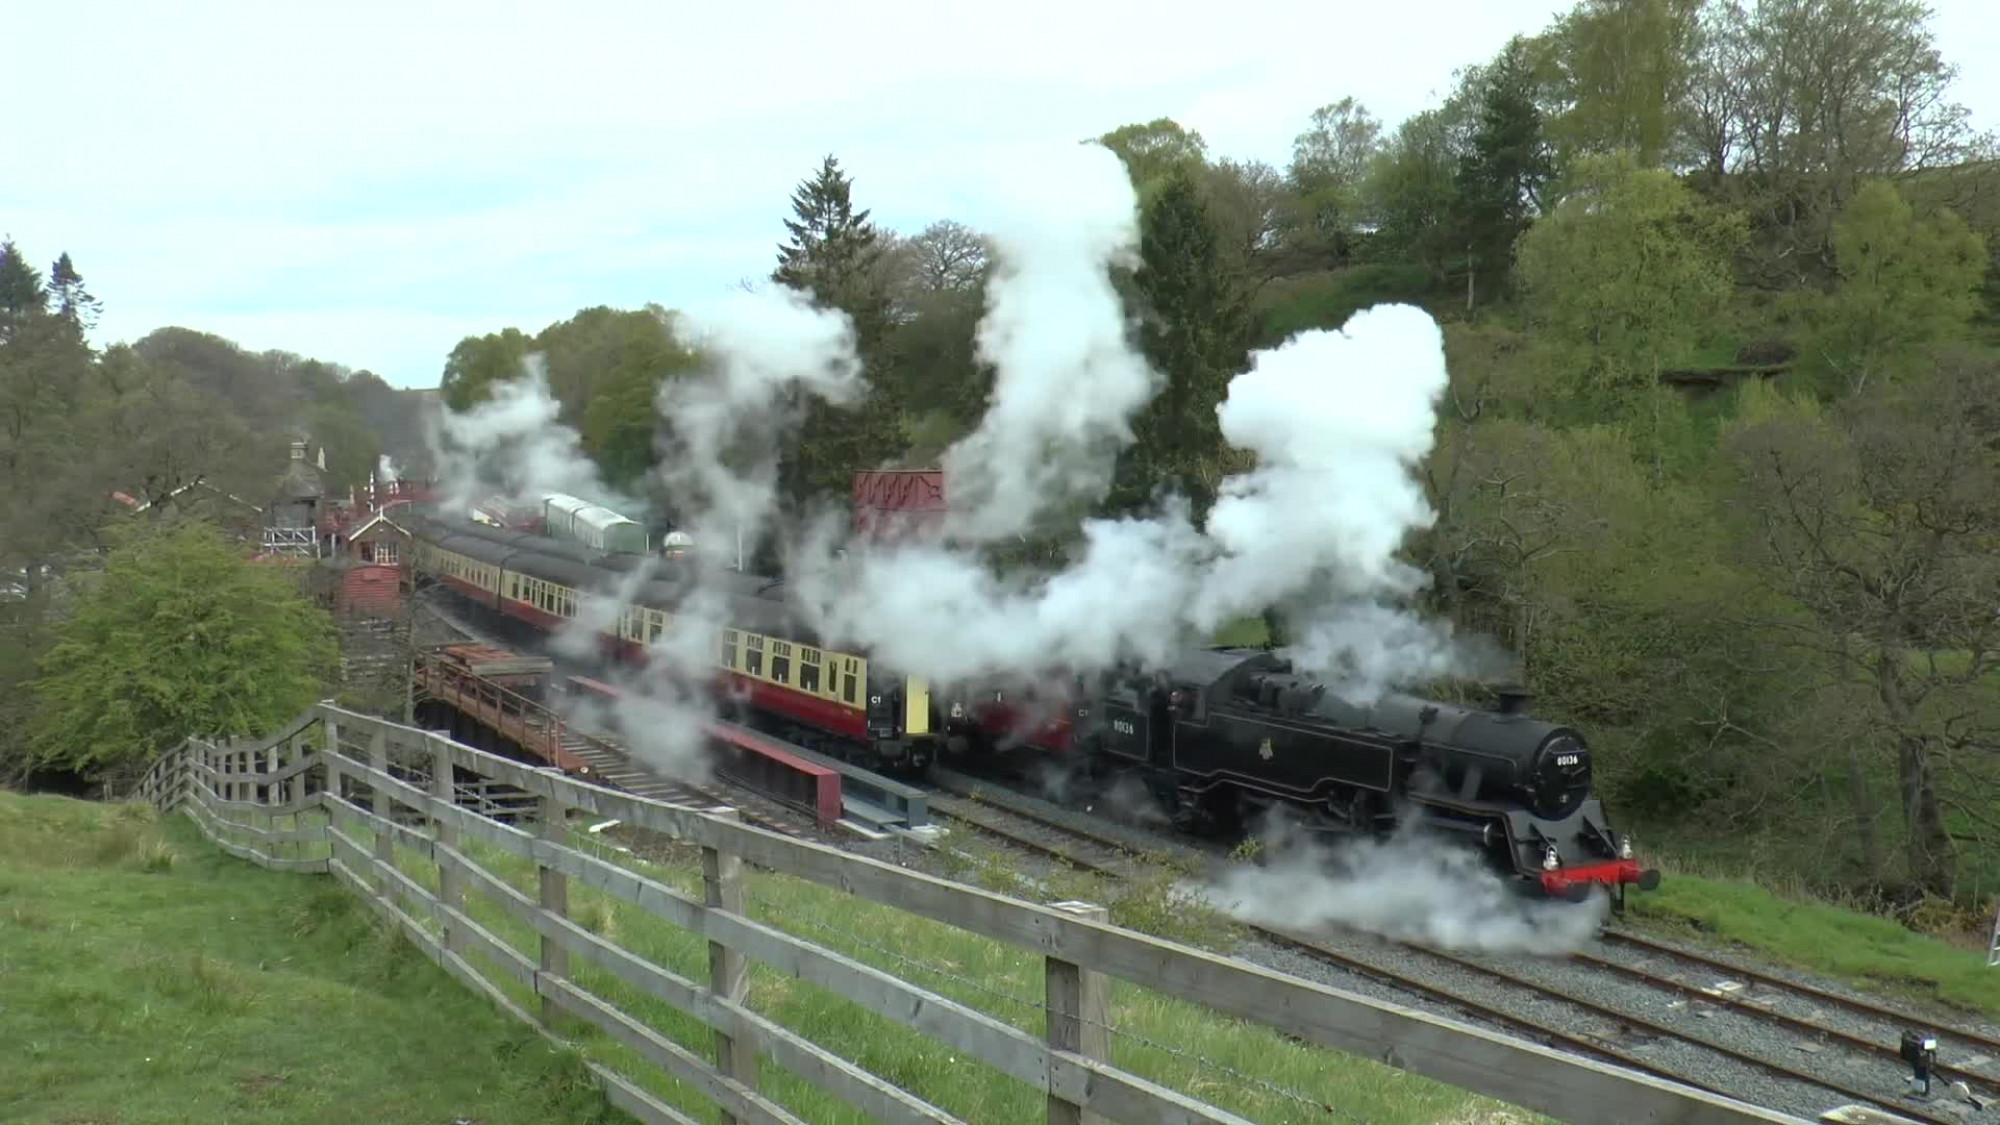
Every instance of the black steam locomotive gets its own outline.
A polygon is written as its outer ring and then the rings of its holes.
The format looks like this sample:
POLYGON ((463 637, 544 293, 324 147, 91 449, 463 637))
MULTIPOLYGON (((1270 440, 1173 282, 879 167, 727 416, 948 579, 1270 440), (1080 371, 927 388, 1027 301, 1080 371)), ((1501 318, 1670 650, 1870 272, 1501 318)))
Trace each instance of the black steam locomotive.
POLYGON ((1506 691, 1497 709, 1477 709, 1393 694, 1362 710, 1326 692, 1324 684, 1294 674, 1289 660, 1259 648, 1190 649, 1168 671, 1107 677, 1075 707, 1074 749, 1136 772, 1183 826, 1240 828, 1271 811, 1311 834, 1383 834, 1411 814, 1479 849, 1497 869, 1546 894, 1579 902, 1603 885, 1622 903, 1627 885, 1654 890, 1661 875, 1634 860, 1629 840, 1612 829, 1592 788, 1591 753, 1580 732, 1529 716, 1524 692, 1506 691))

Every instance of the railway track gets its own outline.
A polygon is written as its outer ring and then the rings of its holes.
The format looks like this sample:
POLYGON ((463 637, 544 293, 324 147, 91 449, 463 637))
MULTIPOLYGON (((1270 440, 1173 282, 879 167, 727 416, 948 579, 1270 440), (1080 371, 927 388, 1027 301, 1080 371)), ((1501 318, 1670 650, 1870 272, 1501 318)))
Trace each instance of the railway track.
MULTIPOLYGON (((1907 1013, 1680 950, 1625 932, 1605 931, 1611 941, 1765 986, 1767 993, 1756 1000, 1585 951, 1562 958, 1540 958, 1542 972, 1520 972, 1429 946, 1394 943, 1372 956, 1282 926, 1245 924, 1272 943, 1523 1034, 1528 1038, 1723 1095, 1743 1097, 1729 1088, 1738 1082, 1707 1080, 1636 1054, 1634 1049, 1665 1040, 1714 1057, 1705 1070, 1741 1077, 1742 1067, 1791 1087, 1787 1103, 1812 1105, 1811 1091, 1821 1091, 1913 1121, 1940 1124, 1962 1122, 1973 1104, 1943 1094, 1947 1082, 1960 1081, 1987 1098, 2000 1093, 2000 1041, 1969 1031, 1941 1028, 1907 1013), (1794 1038, 1793 1046, 1819 1063, 1810 1069, 1677 1026, 1640 1012, 1638 1003, 1613 1004, 1576 994, 1549 977, 1581 970, 1635 984, 1651 993, 1681 997, 1664 1007, 1712 1022, 1721 1016, 1756 1021, 1794 1038), (1899 1053, 1901 1027, 1922 1027, 1939 1036, 1942 1057, 1951 1043, 1991 1048, 1996 1054, 1971 1063, 1937 1065, 1933 1072, 1933 1102, 1922 1104, 1866 1089, 1828 1073, 1834 1058, 1844 1052, 1849 1072, 1856 1058, 1890 1061, 1877 1071, 1901 1079, 1909 1073, 1899 1053), (1774 994, 1786 994, 1824 1002, 1879 1021, 1877 1037, 1782 1011, 1774 994), (1480 977, 1507 1000, 1480 999, 1435 982, 1437 966, 1480 977), (1415 974, 1413 961, 1433 968, 1432 980, 1415 974), (1594 1033, 1574 1030, 1591 1023, 1608 1029, 1594 1033)), ((1009 844, 1114 879, 1131 878, 1145 853, 1169 851, 1165 844, 1150 848, 1025 808, 1002 789, 977 797, 956 777, 943 782, 957 797, 932 796, 933 812, 1009 844)))
MULTIPOLYGON (((595 728, 578 728, 567 714, 560 737, 560 747, 589 766, 593 782, 655 801, 701 809, 726 806, 736 809, 744 823, 797 838, 818 838, 810 813, 765 796, 748 786, 722 775, 720 787, 668 778, 649 766, 614 734, 595 728)), ((505 648, 510 642, 468 622, 459 615, 427 601, 426 607, 437 619, 471 641, 505 648)))

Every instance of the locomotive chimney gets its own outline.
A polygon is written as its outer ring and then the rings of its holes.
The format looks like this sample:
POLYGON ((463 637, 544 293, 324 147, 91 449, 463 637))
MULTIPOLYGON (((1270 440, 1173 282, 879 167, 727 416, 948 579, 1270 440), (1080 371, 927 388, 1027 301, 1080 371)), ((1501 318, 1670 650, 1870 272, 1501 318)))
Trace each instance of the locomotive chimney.
POLYGON ((1525 687, 1515 684, 1506 684, 1495 689, 1495 693, 1498 698, 1497 713, 1504 715, 1524 714, 1533 695, 1525 687))

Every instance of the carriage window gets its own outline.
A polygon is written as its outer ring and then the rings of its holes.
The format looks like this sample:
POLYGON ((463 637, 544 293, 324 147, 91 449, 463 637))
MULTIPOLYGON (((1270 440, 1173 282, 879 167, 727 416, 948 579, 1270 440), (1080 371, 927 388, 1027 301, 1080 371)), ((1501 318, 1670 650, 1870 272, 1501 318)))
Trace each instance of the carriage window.
POLYGON ((821 654, 819 650, 805 647, 799 649, 799 686, 802 690, 816 694, 821 691, 821 654))
POLYGON ((773 680, 782 684, 789 683, 789 678, 791 645, 783 642, 772 642, 771 676, 773 680))
POLYGON ((722 634, 722 648, 720 662, 722 666, 733 669, 739 667, 738 653, 740 638, 738 631, 733 629, 723 629, 722 634))
POLYGON ((857 678, 854 664, 850 662, 844 672, 842 694, 845 701, 850 704, 857 704, 857 678))
POLYGON ((744 671, 753 676, 763 675, 764 637, 754 634, 745 634, 744 671))

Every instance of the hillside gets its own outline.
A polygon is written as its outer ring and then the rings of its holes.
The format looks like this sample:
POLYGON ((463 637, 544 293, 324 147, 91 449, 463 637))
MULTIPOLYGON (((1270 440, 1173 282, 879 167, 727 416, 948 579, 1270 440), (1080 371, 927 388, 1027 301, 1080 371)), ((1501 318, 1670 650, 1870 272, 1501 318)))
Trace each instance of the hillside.
POLYGON ((275 1123, 331 1121, 528 1123, 617 1121, 578 1063, 474 996, 392 934, 372 924, 366 907, 331 883, 261 870, 217 854, 183 819, 161 824, 144 805, 115 806, 0 791, 0 974, 9 982, 0 1012, 0 1040, 15 1048, 0 1054, 0 1120, 91 1125, 200 1120, 275 1123))

